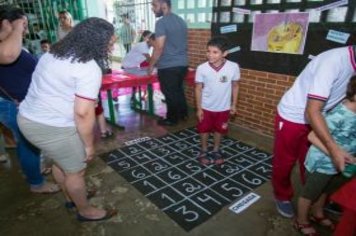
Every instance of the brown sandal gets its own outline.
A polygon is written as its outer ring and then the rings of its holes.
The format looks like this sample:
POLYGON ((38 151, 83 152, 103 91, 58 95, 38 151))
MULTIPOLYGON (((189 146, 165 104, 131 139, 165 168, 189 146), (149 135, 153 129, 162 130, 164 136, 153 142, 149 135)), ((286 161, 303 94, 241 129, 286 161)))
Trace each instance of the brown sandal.
POLYGON ((324 227, 328 228, 333 231, 335 230, 335 224, 328 218, 324 216, 322 217, 311 216, 310 219, 311 221, 324 227))
POLYGON ((319 235, 315 229, 310 223, 302 224, 295 220, 293 225, 295 229, 303 235, 310 236, 319 236, 319 235))

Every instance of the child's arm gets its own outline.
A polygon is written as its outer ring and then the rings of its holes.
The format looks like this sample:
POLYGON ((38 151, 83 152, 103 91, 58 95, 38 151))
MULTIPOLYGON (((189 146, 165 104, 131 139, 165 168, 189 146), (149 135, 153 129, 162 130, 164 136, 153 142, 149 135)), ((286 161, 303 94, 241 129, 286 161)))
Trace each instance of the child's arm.
POLYGON ((146 53, 143 53, 143 55, 146 59, 147 62, 149 62, 151 57, 150 54, 146 53))
POLYGON ((231 115, 235 115, 236 113, 236 108, 238 95, 239 89, 239 82, 237 81, 232 81, 232 102, 230 112, 231 115))
POLYGON ((330 154, 326 147, 325 146, 317 136, 314 132, 315 131, 311 131, 308 136, 308 140, 315 146, 318 148, 327 155, 330 156, 330 154))
POLYGON ((195 84, 195 95, 196 105, 197 113, 197 117, 200 123, 201 120, 202 122, 203 116, 203 112, 201 104, 202 104, 202 91, 203 83, 199 82, 195 84))

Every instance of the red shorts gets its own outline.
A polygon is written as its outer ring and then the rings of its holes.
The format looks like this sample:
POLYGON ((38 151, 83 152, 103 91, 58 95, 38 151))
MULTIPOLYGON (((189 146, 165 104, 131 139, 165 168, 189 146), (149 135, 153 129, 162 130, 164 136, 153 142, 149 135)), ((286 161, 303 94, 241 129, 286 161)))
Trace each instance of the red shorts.
POLYGON ((99 101, 95 108, 95 115, 97 116, 103 113, 103 109, 101 101, 99 99, 99 101))
POLYGON ((228 130, 228 122, 229 118, 230 110, 219 112, 215 112, 204 110, 203 111, 203 120, 200 122, 198 122, 197 127, 198 133, 206 133, 215 132, 223 134, 226 134, 228 130))

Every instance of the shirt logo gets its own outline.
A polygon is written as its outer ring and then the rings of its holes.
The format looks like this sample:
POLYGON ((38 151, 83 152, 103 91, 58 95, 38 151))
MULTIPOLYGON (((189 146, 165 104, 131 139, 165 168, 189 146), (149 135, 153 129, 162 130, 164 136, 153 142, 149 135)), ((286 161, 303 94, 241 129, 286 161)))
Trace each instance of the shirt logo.
POLYGON ((227 82, 227 76, 223 75, 225 76, 220 77, 220 82, 223 83, 227 82))

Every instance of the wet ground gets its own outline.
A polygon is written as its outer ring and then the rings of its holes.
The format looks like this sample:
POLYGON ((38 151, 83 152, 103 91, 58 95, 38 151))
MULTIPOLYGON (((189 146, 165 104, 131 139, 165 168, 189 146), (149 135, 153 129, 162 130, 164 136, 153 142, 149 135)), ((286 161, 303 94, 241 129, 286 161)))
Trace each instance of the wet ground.
MULTIPOLYGON (((123 178, 106 165, 99 157, 93 161, 87 170, 86 179, 89 187, 97 188, 98 192, 90 201, 97 206, 116 208, 120 212, 117 216, 105 222, 89 223, 79 223, 75 217, 75 212, 69 211, 64 208, 64 199, 61 193, 50 195, 31 194, 20 171, 15 157, 14 150, 9 150, 11 157, 7 164, 0 164, 0 235, 109 235, 132 236, 232 236, 242 235, 255 236, 269 236, 300 235, 292 228, 292 221, 279 216, 275 209, 271 189, 270 181, 256 189, 255 193, 261 196, 259 200, 245 211, 238 215, 230 211, 227 206, 220 211, 207 221, 189 232, 185 231, 161 211, 123 178)), ((125 126, 125 130, 120 130, 114 127, 115 137, 108 140, 100 140, 99 134, 97 140, 97 154, 101 154, 124 145, 124 142, 141 137, 158 137, 167 133, 194 126, 195 120, 193 112, 191 111, 189 120, 181 123, 177 126, 168 128, 161 127, 156 125, 156 118, 133 111, 130 107, 129 97, 121 97, 118 104, 119 113, 118 120, 119 124, 125 126)), ((258 135, 240 127, 230 126, 229 136, 237 139, 271 153, 272 143, 271 138, 258 135)), ((321 235, 330 235, 325 229, 321 235)), ((164 108, 161 107, 158 113, 164 113, 164 108)), ((296 185, 299 185, 298 180, 294 174, 296 185)))

